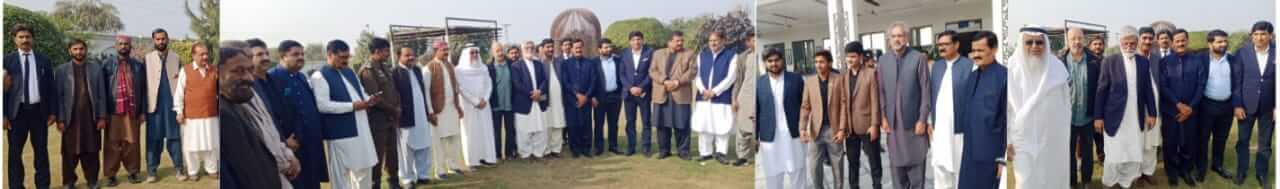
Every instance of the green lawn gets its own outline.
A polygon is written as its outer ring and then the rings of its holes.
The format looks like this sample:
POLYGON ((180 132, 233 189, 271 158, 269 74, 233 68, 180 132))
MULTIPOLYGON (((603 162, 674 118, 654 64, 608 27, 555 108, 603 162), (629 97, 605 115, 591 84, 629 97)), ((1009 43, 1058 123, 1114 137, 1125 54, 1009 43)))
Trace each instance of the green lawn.
MULTIPOLYGON (((148 183, 144 182, 137 184, 133 184, 129 183, 126 177, 127 173, 122 165, 117 174, 120 184, 114 188, 128 189, 135 188, 217 188, 218 182, 210 177, 202 177, 198 182, 186 181, 178 181, 175 177, 175 170, 168 156, 167 150, 162 156, 162 160, 158 171, 159 181, 155 183, 148 183)), ((49 127, 48 146, 49 163, 51 180, 50 187, 59 188, 63 186, 62 169, 63 165, 60 151, 61 147, 61 133, 54 127, 49 127)), ((24 149, 22 157, 25 166, 26 164, 24 185, 28 188, 35 188, 33 163, 34 157, 34 150, 29 141, 24 149)), ((139 174, 146 177, 146 163, 145 150, 146 143, 145 138, 146 128, 144 124, 141 132, 143 135, 143 140, 140 144, 141 170, 139 174)), ((77 188, 87 188, 81 169, 77 166, 77 188)), ((99 184, 105 188, 106 178, 99 176, 99 184)), ((93 174, 101 175, 101 169, 93 174)), ((100 150, 99 161, 101 161, 101 152, 100 150)), ((102 169, 106 166, 99 166, 102 169)))

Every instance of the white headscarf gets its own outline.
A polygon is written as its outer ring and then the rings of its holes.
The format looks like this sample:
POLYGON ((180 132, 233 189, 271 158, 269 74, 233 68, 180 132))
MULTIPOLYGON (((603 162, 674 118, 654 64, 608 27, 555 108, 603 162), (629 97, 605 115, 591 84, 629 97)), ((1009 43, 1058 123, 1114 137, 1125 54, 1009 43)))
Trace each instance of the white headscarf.
MULTIPOLYGON (((1067 85, 1069 79, 1067 70, 1062 62, 1050 53, 1047 34, 1041 32, 1025 30, 1019 34, 1014 53, 1008 60, 1009 70, 1008 97, 1010 108, 1014 116, 1010 116, 1012 123, 1009 143, 1016 145, 1036 144, 1041 143, 1028 140, 1039 140, 1045 138, 1039 135, 1045 134, 1043 127, 1056 127, 1054 126, 1037 124, 1047 117, 1056 117, 1058 116, 1038 115, 1038 109, 1061 107, 1063 112, 1069 111, 1070 103, 1069 95, 1055 94, 1070 91, 1067 85), (1022 38, 1026 35, 1032 35, 1041 38, 1046 42, 1045 49, 1040 55, 1038 59, 1030 55, 1023 47, 1022 38)), ((1043 148, 1036 146, 1019 146, 1018 150, 1038 150, 1043 148)), ((1066 125, 1068 120, 1059 123, 1066 125)), ((1069 118, 1069 115, 1061 117, 1069 118)), ((1068 125, 1061 128, 1068 128, 1068 125)))
POLYGON ((466 97, 479 98, 487 98, 491 89, 491 79, 487 67, 480 61, 478 57, 472 58, 471 52, 479 51, 478 47, 469 47, 463 49, 461 53, 458 65, 454 68, 460 92, 465 94, 466 97))

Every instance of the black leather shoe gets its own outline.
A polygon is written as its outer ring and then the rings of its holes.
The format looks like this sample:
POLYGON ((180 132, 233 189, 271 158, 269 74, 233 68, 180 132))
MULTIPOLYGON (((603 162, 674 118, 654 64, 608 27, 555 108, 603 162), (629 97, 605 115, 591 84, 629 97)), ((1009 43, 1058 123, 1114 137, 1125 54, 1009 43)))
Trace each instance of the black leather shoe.
POLYGON ((698 158, 697 161, 701 162, 704 161, 709 160, 713 158, 712 156, 702 156, 698 158))
POLYGON ((118 179, 116 179, 113 175, 112 177, 108 177, 106 181, 106 186, 109 187, 114 187, 118 185, 119 183, 118 179))
POLYGON ((128 177, 129 182, 133 184, 137 184, 143 182, 144 180, 142 176, 136 173, 132 173, 134 174, 130 174, 128 177))
POLYGON ((738 159, 731 165, 736 166, 743 166, 747 164, 749 162, 745 159, 738 159))
POLYGON ((1233 177, 1233 183, 1238 186, 1241 185, 1243 185, 1245 182, 1245 178, 1243 177, 1233 177))
POLYGON ((1185 178, 1183 179, 1184 181, 1188 186, 1193 188, 1197 186, 1196 182, 1192 176, 1187 176, 1182 178, 1185 178))
POLYGON ((665 153, 660 153, 657 157, 657 159, 665 159, 673 155, 669 153, 667 153, 663 152, 665 153))
POLYGON ((1216 167, 1212 169, 1213 171, 1214 172, 1220 176, 1225 179, 1230 179, 1234 178, 1234 174, 1221 167, 1216 167))

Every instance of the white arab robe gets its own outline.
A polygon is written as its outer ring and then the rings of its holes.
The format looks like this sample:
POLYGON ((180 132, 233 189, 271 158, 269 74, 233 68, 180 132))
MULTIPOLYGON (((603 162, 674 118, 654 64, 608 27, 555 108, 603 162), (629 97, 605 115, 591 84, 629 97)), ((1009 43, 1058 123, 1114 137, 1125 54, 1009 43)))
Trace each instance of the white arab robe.
MULTIPOLYGON (((1014 113, 1009 124, 1009 144, 1014 148, 1013 175, 1017 181, 1015 188, 1064 189, 1069 187, 1068 151, 1069 147, 1070 114, 1062 114, 1070 111, 1069 78, 1066 66, 1046 50, 1036 57, 1030 55, 1021 47, 1017 47, 1013 55, 1009 59, 1009 70, 1008 99, 1010 111, 1014 113)), ((1036 35, 1045 41, 1049 41, 1043 33, 1031 32, 1021 33, 1036 35)))
POLYGON ((463 111, 462 125, 462 145, 465 152, 464 158, 468 166, 481 166, 482 162, 497 163, 497 156, 494 142, 491 103, 487 101, 485 107, 476 108, 480 102, 488 100, 493 91, 492 80, 486 65, 481 63, 478 56, 473 57, 468 53, 479 50, 473 46, 463 50, 460 62, 454 69, 458 83, 460 105, 463 111))

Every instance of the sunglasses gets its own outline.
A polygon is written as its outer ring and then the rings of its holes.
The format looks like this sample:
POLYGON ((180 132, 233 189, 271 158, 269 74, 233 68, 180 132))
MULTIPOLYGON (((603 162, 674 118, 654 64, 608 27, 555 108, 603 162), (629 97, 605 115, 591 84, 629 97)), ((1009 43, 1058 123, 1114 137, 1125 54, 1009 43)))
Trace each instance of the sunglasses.
POLYGON ((1028 46, 1043 46, 1045 43, 1045 41, 1041 40, 1029 40, 1024 42, 1024 44, 1028 46))

